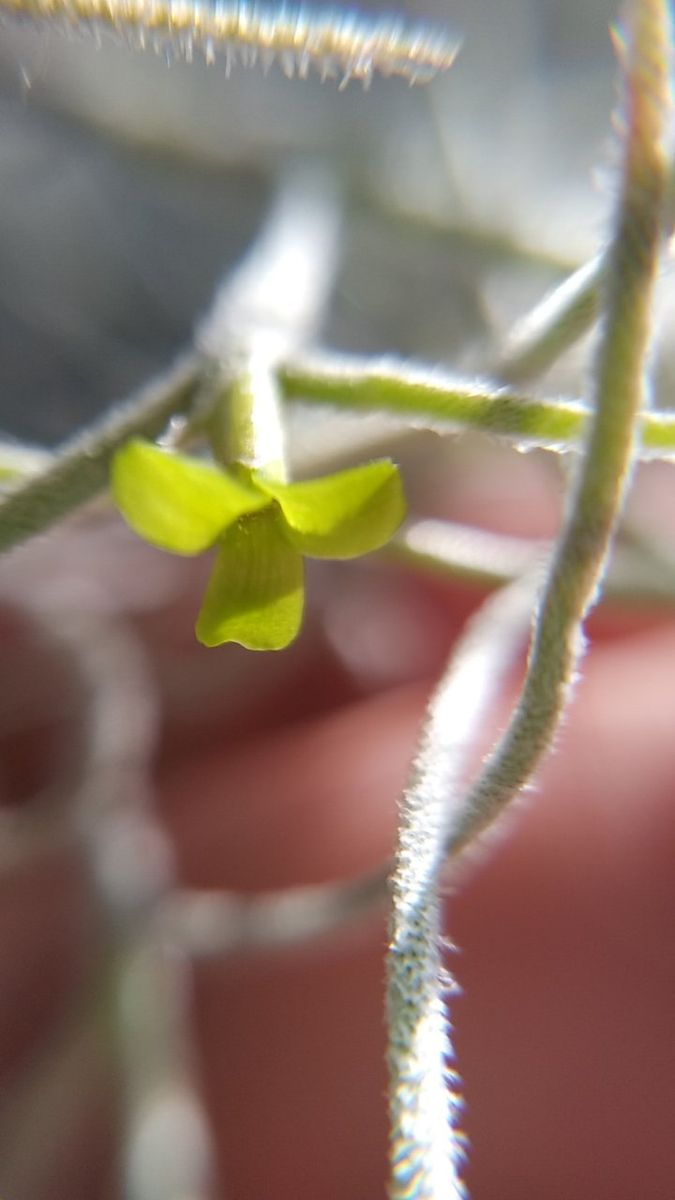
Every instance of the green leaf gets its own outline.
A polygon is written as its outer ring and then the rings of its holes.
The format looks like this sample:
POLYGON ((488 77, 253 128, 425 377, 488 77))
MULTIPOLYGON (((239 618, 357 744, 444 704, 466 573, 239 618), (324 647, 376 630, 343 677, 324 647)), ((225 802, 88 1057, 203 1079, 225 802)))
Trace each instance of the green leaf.
POLYGON ((212 545, 222 530, 244 513, 263 507, 270 502, 259 490, 242 483, 213 464, 190 457, 169 452, 151 443, 136 439, 129 442, 118 451, 112 462, 111 485, 114 500, 128 524, 145 540, 163 549, 182 555, 198 554, 212 545))
POLYGON ((204 645, 213 646, 235 641, 251 650, 276 650, 285 648, 295 639, 301 624, 304 600, 302 556, 286 541, 283 529, 283 518, 278 510, 270 506, 263 511, 242 518, 228 528, 223 537, 196 626, 197 637, 204 645))
POLYGON ((286 535, 291 543, 304 554, 316 557, 349 558, 364 554, 385 544, 397 529, 405 514, 405 502, 398 469, 390 460, 383 460, 306 482, 279 484, 254 473, 255 482, 279 503, 286 521, 286 535))

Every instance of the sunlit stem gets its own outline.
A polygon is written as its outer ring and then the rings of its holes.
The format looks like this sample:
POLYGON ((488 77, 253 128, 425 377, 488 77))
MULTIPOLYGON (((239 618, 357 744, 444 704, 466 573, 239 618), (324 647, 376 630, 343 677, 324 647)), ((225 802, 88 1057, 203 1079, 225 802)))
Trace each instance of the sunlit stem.
POLYGON ((196 331, 196 341, 213 365, 214 382, 208 393, 215 401, 210 410, 208 431, 215 455, 223 462, 261 471, 279 482, 287 478, 282 412, 275 368, 280 360, 305 343, 315 330, 326 305, 333 282, 339 237, 339 209, 333 178, 321 172, 297 171, 282 181, 267 221, 246 257, 218 291, 211 310, 196 331))
POLYGON ((0 500, 0 551, 4 551, 49 527, 106 488, 111 460, 117 450, 134 435, 153 438, 161 433, 173 415, 190 410, 195 397, 202 362, 199 355, 188 355, 173 368, 63 447, 39 473, 29 474, 25 481, 8 491, 0 500))
MULTIPOLYGON (((284 362, 279 368, 279 381, 286 400, 356 412, 379 412, 396 418, 409 427, 430 429, 446 434, 470 429, 499 437, 520 448, 539 447, 555 451, 581 450, 590 415, 589 407, 579 400, 534 398, 521 391, 496 385, 493 381, 460 376, 421 364, 385 360, 379 361, 332 354, 314 354, 310 357, 284 362)), ((672 413, 644 412, 639 417, 641 435, 638 452, 645 459, 675 457, 675 418, 672 413)))
MULTIPOLYGON (((608 267, 608 253, 601 253, 575 271, 515 324, 489 368, 490 377, 509 386, 521 385, 543 374, 573 345, 590 329, 598 316, 601 293, 608 267)), ((675 226, 675 160, 671 148, 663 222, 664 239, 671 237, 675 226)))
POLYGON ((373 13, 369 17, 353 11, 296 3, 290 4, 242 0, 203 3, 196 0, 63 0, 0 0, 0 13, 46 22, 58 28, 127 34, 135 48, 170 49, 172 57, 182 55, 190 62, 194 51, 201 51, 208 63, 222 53, 228 71, 231 63, 253 64, 258 57, 266 64, 277 54, 285 74, 306 77, 311 66, 323 77, 359 78, 367 85, 374 71, 405 77, 410 83, 426 82, 452 65, 460 46, 456 37, 444 28, 373 13))
POLYGON ((210 438, 215 456, 226 465, 233 465, 262 472, 275 481, 286 482, 287 474, 285 440, 279 390, 274 370, 275 358, 253 339, 253 346, 248 352, 241 354, 241 367, 235 371, 213 407, 209 427, 210 438))
POLYGON ((628 483, 635 448, 637 415, 646 398, 645 368, 650 328, 651 302, 660 246, 666 179, 666 162, 663 143, 669 108, 669 20, 666 0, 637 0, 630 8, 626 135, 622 190, 612 243, 609 249, 603 325, 592 385, 592 414, 586 448, 571 499, 567 520, 556 550, 538 614, 525 684, 509 727, 488 762, 448 837, 448 850, 455 853, 493 821, 513 795, 525 784, 554 735, 583 651, 582 620, 598 594, 611 541, 628 483))
POLYGON ((466 630, 431 701, 420 745, 402 803, 392 888, 393 900, 387 974, 391 1132, 391 1200, 458 1200, 465 1195, 460 1176, 465 1142, 456 1125, 460 1104, 455 1073, 451 1069, 450 1028, 443 999, 449 984, 443 973, 439 876, 444 862, 447 831, 464 794, 463 781, 468 756, 502 682, 526 636, 534 594, 532 580, 522 580, 488 600, 466 630))
POLYGON ((598 255, 574 272, 549 294, 516 324, 489 369, 490 375, 495 379, 512 386, 524 383, 542 374, 570 347, 590 329, 597 316, 600 302, 600 290, 606 266, 604 255, 598 255))

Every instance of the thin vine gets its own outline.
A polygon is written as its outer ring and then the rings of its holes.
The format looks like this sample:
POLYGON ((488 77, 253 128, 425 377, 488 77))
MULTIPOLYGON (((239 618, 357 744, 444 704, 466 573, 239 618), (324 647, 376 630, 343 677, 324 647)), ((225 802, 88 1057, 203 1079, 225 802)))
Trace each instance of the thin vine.
POLYGON ((651 328, 651 307, 661 245, 667 173, 664 145, 670 108, 669 60, 670 28, 668 5, 661 0, 636 0, 627 23, 629 44, 626 89, 626 135, 622 190, 607 262, 603 325, 591 385, 591 418, 586 448, 571 497, 567 520, 554 556, 537 617, 525 686, 508 730, 489 759, 447 841, 448 852, 455 853, 494 820, 508 800, 525 783, 554 736, 585 646, 580 624, 599 593, 609 549, 627 491, 639 436, 637 419, 648 398, 646 375, 651 328))
MULTIPOLYGON (((609 246, 528 315, 494 357, 488 378, 466 379, 419 364, 353 359, 304 349, 312 343, 332 286, 338 238, 337 202, 325 193, 306 203, 307 180, 283 186, 272 218, 242 269, 218 291, 212 309, 196 328, 193 348, 166 374, 51 457, 6 443, 0 446, 0 551, 27 541, 107 489, 132 527, 153 543, 181 555, 217 548, 216 564, 196 627, 206 645, 236 640, 253 649, 281 649, 299 633, 303 602, 302 556, 347 558, 390 544, 389 552, 427 567, 481 573, 480 564, 436 549, 415 526, 396 534, 405 509, 397 468, 390 461, 371 463, 309 481, 291 479, 285 445, 286 408, 295 403, 393 415, 407 425, 454 434, 470 429, 502 438, 513 446, 575 453, 577 468, 562 532, 554 548, 502 540, 503 562, 483 567, 482 582, 511 584, 487 601, 464 633, 432 701, 403 801, 392 880, 388 988, 392 1200, 460 1200, 465 1146, 445 998, 453 983, 444 972, 439 882, 444 865, 484 831, 527 782, 553 740, 584 650, 582 623, 604 584, 608 554, 637 459, 675 457, 675 416, 649 410, 646 380, 654 283, 663 242, 673 225, 672 182, 665 147, 670 100, 668 66, 670 26, 667 0, 631 0, 626 25, 624 150, 620 199, 609 246), (467 753, 525 636, 536 585, 545 572, 523 689, 509 725, 472 787, 464 784, 467 753), (587 400, 529 396, 522 385, 548 368, 600 315, 602 322, 587 400), (165 434, 178 417, 189 455, 165 434)), ((112 27, 141 42, 170 42, 189 57, 196 45, 210 59, 220 49, 227 63, 279 54, 283 69, 369 79, 375 69, 423 80, 452 64, 457 40, 384 21, 362 22, 227 5, 211 20, 202 6, 161 3, 151 27, 145 8, 63 0, 0 0, 0 8, 20 16, 112 27)), ((137 963, 126 935, 112 949, 124 959, 117 990, 141 981, 141 1024, 160 1002, 164 940, 198 957, 261 949, 323 935, 379 906, 386 892, 385 873, 364 880, 258 898, 174 892, 156 904, 137 963)), ((178 1083, 190 1100, 199 1142, 196 1179, 170 1185, 203 1194, 209 1172, 208 1134, 183 1047, 183 1013, 167 1009, 155 1032, 157 1081, 178 1083)), ((129 1194, 144 1200, 151 1194, 138 1113, 150 1082, 137 1071, 138 1030, 121 1029, 129 1103, 126 1164, 129 1194)), ((673 600, 673 575, 664 563, 655 592, 673 600)), ((168 1146, 174 1113, 169 1110, 162 1136, 168 1146)), ((633 576, 645 565, 634 545, 633 576)), ((101 902, 112 911, 121 897, 108 895, 101 902)))

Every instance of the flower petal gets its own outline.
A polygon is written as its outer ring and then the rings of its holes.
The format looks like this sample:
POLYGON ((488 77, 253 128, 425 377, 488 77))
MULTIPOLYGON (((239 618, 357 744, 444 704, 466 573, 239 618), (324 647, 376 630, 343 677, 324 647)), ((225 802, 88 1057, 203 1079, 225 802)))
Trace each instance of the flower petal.
POLYGON ((216 561, 197 622, 196 632, 198 640, 209 647, 233 641, 253 650, 283 649, 293 641, 301 626, 304 598, 302 557, 284 537, 283 519, 278 510, 270 506, 263 511, 242 518, 228 528, 221 540, 216 561))
POLYGON ((129 442, 118 451, 112 462, 111 485, 114 500, 130 527, 148 542, 177 554, 188 555, 198 554, 212 545, 222 530, 244 513, 260 508, 269 503, 267 497, 255 488, 240 482, 215 465, 187 456, 169 452, 151 443, 137 439, 129 442))
POLYGON ((291 543, 304 554, 315 557, 350 558, 364 554, 385 544, 397 529, 405 514, 405 501, 398 469, 389 459, 342 471, 316 480, 287 484, 278 484, 254 472, 253 477, 257 485, 275 499, 282 509, 286 523, 286 535, 291 543))

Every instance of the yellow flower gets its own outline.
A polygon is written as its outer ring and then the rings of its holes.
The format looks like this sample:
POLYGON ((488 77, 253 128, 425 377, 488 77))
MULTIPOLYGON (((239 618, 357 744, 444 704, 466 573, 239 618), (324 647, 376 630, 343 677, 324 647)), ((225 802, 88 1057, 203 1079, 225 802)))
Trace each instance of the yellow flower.
POLYGON ((405 504, 398 468, 389 460, 381 460, 308 481, 285 483, 240 466, 228 471, 215 463, 167 451, 149 442, 134 439, 117 452, 112 465, 112 488, 114 500, 128 524, 145 540, 172 553, 194 556, 216 546, 217 556, 196 624, 197 638, 208 647, 235 641, 251 649, 282 649, 295 639, 301 624, 304 601, 303 556, 340 559, 360 556, 385 544, 404 518, 405 504))

